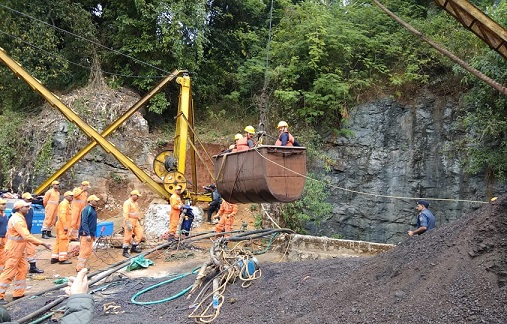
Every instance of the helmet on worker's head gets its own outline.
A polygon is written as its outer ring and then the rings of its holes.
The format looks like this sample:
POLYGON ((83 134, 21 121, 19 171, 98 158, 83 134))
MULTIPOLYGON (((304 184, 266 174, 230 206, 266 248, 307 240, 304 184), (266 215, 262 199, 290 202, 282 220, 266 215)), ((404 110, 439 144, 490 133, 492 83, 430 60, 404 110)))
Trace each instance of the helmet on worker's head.
POLYGON ((285 127, 289 127, 288 126, 287 122, 283 121, 280 121, 278 124, 277 128, 285 127))
POLYGON ((243 135, 238 133, 239 134, 235 134, 234 139, 234 140, 238 140, 243 138, 243 135))
POLYGON ((249 125, 250 126, 246 126, 244 130, 246 132, 251 134, 255 134, 255 130, 254 127, 249 125))

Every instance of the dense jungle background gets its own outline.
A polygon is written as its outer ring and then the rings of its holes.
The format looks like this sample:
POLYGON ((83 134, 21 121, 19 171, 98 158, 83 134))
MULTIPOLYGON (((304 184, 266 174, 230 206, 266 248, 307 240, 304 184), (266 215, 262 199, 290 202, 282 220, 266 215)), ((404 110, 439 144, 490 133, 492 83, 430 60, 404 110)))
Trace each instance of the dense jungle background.
MULTIPOLYGON (((142 97, 174 69, 187 69, 191 77, 198 133, 206 142, 226 145, 246 125, 264 123, 268 132, 276 134, 275 125, 280 120, 288 120, 291 130, 308 149, 308 169, 312 176, 333 181, 325 173, 343 173, 341 158, 350 163, 354 156, 326 154, 329 148, 361 136, 357 116, 368 110, 368 103, 381 101, 383 109, 396 118, 408 107, 415 107, 436 97, 452 101, 447 107, 451 112, 444 122, 446 132, 445 145, 439 148, 438 155, 458 162, 460 185, 455 191, 469 199, 487 200, 497 193, 494 188, 505 187, 507 164, 507 98, 470 74, 402 27, 369 0, 331 1, 247 0, 239 1, 189 0, 49 1, 3 0, 0 4, 0 47, 54 93, 60 96, 73 95, 71 109, 93 121, 97 130, 109 124, 111 107, 105 104, 100 111, 90 108, 87 96, 78 96, 76 91, 87 87, 89 93, 108 94, 110 103, 121 93, 142 97), (462 190, 474 176, 485 180, 484 189, 462 190)), ((45 115, 44 99, 4 66, 0 65, 0 181, 3 187, 19 191, 31 190, 56 169, 46 161, 53 159, 59 144, 51 119, 45 115)), ((382 0, 382 4, 428 37, 501 84, 507 84, 507 61, 429 0, 382 0)), ((308 181, 303 201, 281 207, 287 225, 302 232, 310 231, 333 236, 333 230, 316 229, 314 225, 329 220, 329 214, 354 213, 351 209, 343 211, 330 201, 330 191, 324 183, 308 181)), ((178 86, 173 82, 153 98, 142 113, 148 123, 147 131, 155 136, 170 138, 174 131, 174 118, 178 102, 178 86)), ((475 0, 471 2, 502 26, 507 26, 507 1, 475 0)), ((88 142, 86 136, 70 123, 65 151, 69 157, 88 142)), ((345 227, 341 233, 331 224, 337 236, 387 241, 399 239, 382 236, 385 230, 380 227, 378 236, 362 236, 345 227)), ((436 185, 431 192, 418 186, 413 193, 436 196, 440 188, 436 185)), ((364 182, 358 181, 353 188, 363 191, 377 187, 365 188, 364 182)), ((462 211, 469 207, 457 205, 441 209, 462 211)), ((366 124, 361 126, 381 129, 379 125, 366 124)), ((405 206, 392 214, 408 210, 405 206)), ((404 223, 390 218, 391 223, 404 223)), ((363 224, 360 231, 372 224, 363 224)), ((153 144, 163 146, 164 140, 153 144)), ((398 227, 396 233, 405 231, 398 227)))

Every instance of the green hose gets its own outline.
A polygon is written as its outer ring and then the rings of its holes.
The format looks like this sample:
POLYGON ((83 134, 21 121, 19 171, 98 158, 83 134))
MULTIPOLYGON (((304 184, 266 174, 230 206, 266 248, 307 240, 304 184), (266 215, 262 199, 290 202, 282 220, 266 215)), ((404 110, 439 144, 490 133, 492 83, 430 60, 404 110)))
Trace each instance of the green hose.
POLYGON ((131 302, 138 305, 150 305, 162 303, 173 300, 182 296, 188 292, 193 286, 193 284, 176 294, 167 298, 162 299, 154 301, 140 302, 136 300, 139 296, 149 291, 159 287, 163 285, 168 284, 175 281, 183 278, 189 275, 194 274, 202 267, 199 266, 192 270, 191 272, 179 275, 170 279, 148 287, 142 290, 137 293, 131 298, 131 302))

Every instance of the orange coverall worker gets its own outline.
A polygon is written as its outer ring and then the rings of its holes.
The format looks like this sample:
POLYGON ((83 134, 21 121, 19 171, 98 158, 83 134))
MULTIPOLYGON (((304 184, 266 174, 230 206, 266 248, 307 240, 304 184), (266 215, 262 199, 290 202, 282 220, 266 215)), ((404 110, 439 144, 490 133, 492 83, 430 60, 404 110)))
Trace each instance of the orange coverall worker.
POLYGON ((51 259, 51 263, 56 263, 56 261, 62 262, 67 260, 67 256, 69 244, 69 235, 71 211, 71 203, 66 196, 58 206, 58 220, 56 223, 56 237, 55 244, 53 248, 51 259))
POLYGON ((133 201, 131 197, 124 202, 123 207, 124 231, 124 237, 123 248, 129 248, 132 243, 132 251, 130 252, 135 252, 137 246, 141 241, 144 235, 142 226, 140 224, 139 219, 140 215, 138 203, 133 201), (135 237, 133 240, 132 233, 134 233, 135 237))
MULTIPOLYGON (((219 211, 215 217, 221 217, 215 229, 216 233, 222 233, 225 227, 226 233, 232 231, 235 217, 238 211, 238 205, 230 203, 222 199, 222 203, 219 211)), ((231 236, 230 234, 226 234, 225 237, 231 236)))
POLYGON ((71 228, 70 239, 74 240, 78 238, 78 232, 81 220, 81 213, 87 204, 88 192, 81 187, 77 187, 73 189, 73 199, 71 203, 71 215, 70 224, 71 228))
POLYGON ((171 211, 170 212, 169 233, 169 238, 174 238, 178 225, 181 208, 183 205, 180 194, 176 193, 173 193, 170 198, 171 211))
POLYGON ((45 208, 45 217, 41 231, 48 231, 49 237, 52 229, 55 223, 58 209, 58 205, 60 200, 60 192, 56 189, 55 189, 56 186, 47 191, 44 196, 43 200, 43 204, 45 208))
POLYGON ((19 212, 15 212, 9 219, 7 233, 7 241, 5 249, 6 257, 5 267, 0 276, 0 299, 3 299, 10 284, 14 278, 14 288, 13 297, 20 297, 24 296, 26 285, 26 279, 28 271, 28 263, 25 258, 24 255, 27 243, 29 242, 37 246, 43 244, 43 243, 32 235, 28 230, 24 215, 19 212))

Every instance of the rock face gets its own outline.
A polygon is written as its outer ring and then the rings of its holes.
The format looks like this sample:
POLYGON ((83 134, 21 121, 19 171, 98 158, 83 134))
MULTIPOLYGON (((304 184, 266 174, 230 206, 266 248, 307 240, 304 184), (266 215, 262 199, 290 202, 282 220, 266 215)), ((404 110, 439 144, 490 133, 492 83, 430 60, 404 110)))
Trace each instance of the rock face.
MULTIPOLYGON (((309 224, 308 229, 313 234, 332 236, 339 233, 347 239, 372 241, 382 243, 397 243, 407 238, 406 232, 415 226, 417 212, 415 208, 417 196, 431 201, 429 208, 436 216, 437 226, 453 220, 484 205, 475 201, 487 201, 488 185, 484 176, 470 176, 465 174, 458 158, 445 156, 444 150, 457 135, 453 130, 452 123, 456 119, 458 103, 444 97, 438 97, 425 93, 415 100, 413 104, 402 104, 390 99, 385 99, 355 107, 350 115, 350 121, 347 128, 354 132, 354 136, 337 138, 332 144, 333 148, 328 151, 327 155, 333 163, 331 170, 322 177, 330 183, 330 201, 334 206, 333 213, 319 225, 309 224), (437 197, 441 200, 429 200, 437 197)), ((505 184, 488 189, 495 195, 505 191, 506 187, 505 184)))

